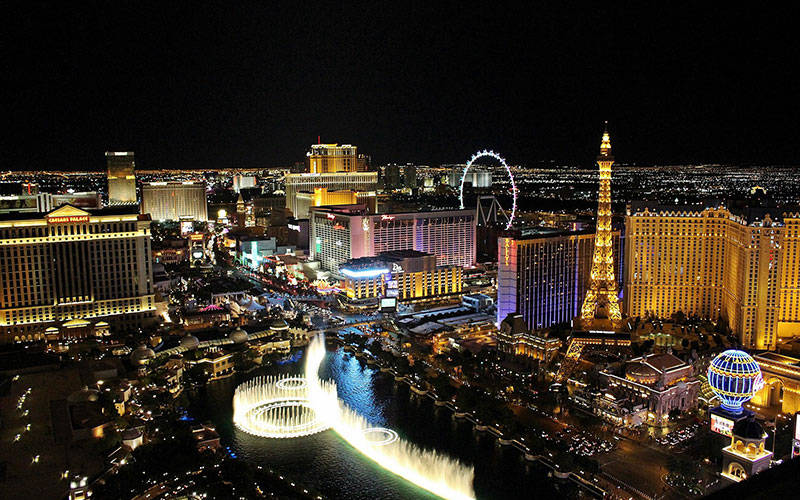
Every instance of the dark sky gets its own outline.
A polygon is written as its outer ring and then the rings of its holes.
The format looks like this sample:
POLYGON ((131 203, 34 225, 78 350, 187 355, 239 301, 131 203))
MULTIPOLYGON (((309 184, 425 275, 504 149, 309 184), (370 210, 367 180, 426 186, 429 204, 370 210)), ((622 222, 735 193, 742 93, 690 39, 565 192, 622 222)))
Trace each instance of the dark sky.
POLYGON ((365 8, 321 7, 308 2, 227 2, 211 8, 193 3, 161 2, 148 9, 139 2, 56 2, 45 7, 3 12, 3 96, 6 131, 0 153, 0 169, 101 169, 105 150, 134 150, 141 169, 283 166, 302 159, 306 149, 320 135, 324 142, 353 143, 376 162, 463 163, 477 148, 493 148, 513 163, 530 164, 537 160, 590 164, 598 149, 604 119, 609 121, 618 162, 650 164, 705 162, 800 163, 800 139, 797 68, 800 49, 793 12, 750 2, 748 9, 736 10, 728 2, 703 12, 685 8, 690 2, 640 2, 641 10, 609 8, 613 2, 593 2, 580 9, 559 10, 538 1, 520 11, 491 1, 476 9, 463 2, 376 2, 365 8))

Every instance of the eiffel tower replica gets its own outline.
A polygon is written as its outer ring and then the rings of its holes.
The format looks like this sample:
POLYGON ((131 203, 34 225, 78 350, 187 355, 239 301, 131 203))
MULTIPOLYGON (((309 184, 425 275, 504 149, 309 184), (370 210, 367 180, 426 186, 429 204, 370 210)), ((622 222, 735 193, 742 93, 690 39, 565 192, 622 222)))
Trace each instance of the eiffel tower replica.
POLYGON ((597 162, 599 166, 600 183, 595 241, 589 286, 580 313, 580 323, 585 330, 618 330, 623 322, 618 300, 617 280, 614 270, 611 201, 611 167, 614 162, 614 158, 611 152, 611 144, 606 122, 606 129, 603 135, 597 162))
POLYGON ((569 339, 566 352, 555 378, 556 382, 565 382, 578 366, 586 348, 610 351, 628 351, 630 347, 630 332, 624 327, 617 295, 618 291, 614 267, 611 216, 611 167, 614 162, 607 125, 602 138, 600 154, 597 158, 600 175, 600 182, 595 243, 589 285, 579 315, 573 323, 573 331, 569 339))

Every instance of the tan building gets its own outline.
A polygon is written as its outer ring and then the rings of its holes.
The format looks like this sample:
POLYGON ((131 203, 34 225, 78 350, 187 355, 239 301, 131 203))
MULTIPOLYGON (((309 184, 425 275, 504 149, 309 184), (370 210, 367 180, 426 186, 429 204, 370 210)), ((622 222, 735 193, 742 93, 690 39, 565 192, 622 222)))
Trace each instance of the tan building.
POLYGON ((335 144, 318 144, 312 145, 310 151, 307 152, 307 165, 309 173, 319 173, 358 172, 358 160, 357 147, 352 145, 346 144, 340 145, 335 144))
POLYGON ((371 213, 375 213, 377 206, 377 195, 375 191, 366 191, 340 190, 330 191, 325 187, 319 187, 310 192, 300 192, 296 194, 296 199, 297 213, 293 214, 295 218, 301 219, 308 218, 311 207, 318 207, 336 205, 341 205, 364 204, 371 213))
POLYGON ((548 337, 545 331, 541 334, 536 332, 532 333, 528 329, 523 316, 518 313, 511 313, 501 322, 497 337, 498 350, 510 354, 537 359, 545 363, 551 362, 558 353, 561 343, 559 339, 548 337))
POLYGON ((654 315, 665 319, 677 311, 714 320, 722 317, 740 338, 744 347, 752 349, 774 349, 779 338, 800 334, 800 213, 786 213, 780 208, 760 208, 732 209, 719 202, 696 206, 671 207, 637 202, 629 206, 626 223, 624 310, 631 317, 654 315))
POLYGON ((800 358, 792 356, 783 355, 773 352, 763 352, 752 355, 761 370, 765 386, 751 399, 750 403, 761 408, 778 408, 780 412, 793 414, 800 411, 800 358))
POLYGON ((204 181, 185 181, 183 182, 151 182, 142 184, 142 198, 141 213, 150 215, 153 220, 169 220, 178 221, 182 220, 201 221, 207 221, 207 209, 206 186, 204 181))
POLYGON ((134 154, 133 152, 106 152, 108 184, 108 192, 109 204, 130 204, 137 203, 134 154))
POLYGON ((696 408, 701 383, 693 377, 693 367, 669 353, 657 355, 653 354, 633 359, 624 366, 624 373, 618 374, 607 370, 600 373, 607 380, 606 398, 613 400, 617 406, 639 414, 640 421, 653 425, 667 424, 670 410, 676 409, 683 413, 696 408))
POLYGON ((223 378, 234 374, 234 362, 232 353, 218 349, 213 350, 208 350, 202 359, 198 359, 196 363, 200 364, 204 369, 207 376, 212 380, 223 378))
POLYGON ((303 213, 308 214, 308 207, 304 212, 301 205, 302 201, 298 199, 298 193, 314 193, 317 188, 326 188, 329 192, 340 191, 373 192, 377 189, 378 172, 353 172, 306 173, 286 174, 285 179, 286 208, 290 209, 293 215, 298 219, 303 213))
POLYGON ((67 204, 46 214, 11 214, 0 216, 0 342, 37 340, 45 338, 66 338, 92 336, 110 324, 118 328, 137 328, 154 320, 156 308, 152 284, 150 218, 140 214, 120 213, 119 209, 109 209, 90 213, 67 204))

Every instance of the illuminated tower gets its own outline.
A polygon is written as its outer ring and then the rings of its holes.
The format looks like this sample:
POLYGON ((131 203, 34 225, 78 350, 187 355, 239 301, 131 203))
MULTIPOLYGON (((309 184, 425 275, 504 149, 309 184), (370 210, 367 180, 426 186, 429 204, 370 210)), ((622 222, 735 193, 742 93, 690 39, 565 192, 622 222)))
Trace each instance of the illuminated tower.
POLYGON ((604 321, 610 320, 612 329, 618 328, 621 322, 621 313, 617 296, 617 283, 614 271, 611 217, 611 167, 614 161, 611 151, 610 137, 608 132, 606 122, 606 129, 603 135, 600 150, 600 154, 597 158, 600 175, 599 194, 595 245, 591 273, 590 284, 582 306, 580 315, 583 328, 589 329, 596 320, 604 321))
POLYGON ((108 204, 131 204, 137 202, 134 156, 134 152, 105 152, 108 170, 108 204))

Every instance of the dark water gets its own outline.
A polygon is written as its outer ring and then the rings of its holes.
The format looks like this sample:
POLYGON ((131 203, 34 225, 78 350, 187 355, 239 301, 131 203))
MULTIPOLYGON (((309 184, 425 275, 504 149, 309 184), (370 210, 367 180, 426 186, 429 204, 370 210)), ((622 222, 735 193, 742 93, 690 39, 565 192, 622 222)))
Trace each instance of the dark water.
MULTIPOLYGON (((336 381, 339 395, 345 402, 375 425, 393 428, 404 438, 422 447, 448 454, 475 468, 474 486, 478 500, 529 498, 542 499, 573 497, 577 493, 572 484, 557 484, 547 477, 547 469, 538 464, 527 462, 517 450, 502 446, 488 433, 475 431, 468 422, 454 418, 449 410, 435 406, 430 398, 416 395, 403 383, 395 383, 393 377, 367 366, 362 367, 358 360, 340 349, 329 351, 319 375, 336 381)), ((245 380, 260 375, 280 373, 302 373, 303 361, 297 363, 268 367, 247 374, 211 383, 202 391, 200 400, 190 411, 196 419, 214 421, 225 445, 231 446, 240 457, 254 464, 272 468, 314 488, 328 498, 346 500, 399 499, 429 499, 438 498, 382 469, 361 455, 332 431, 295 439, 269 439, 252 436, 235 428, 232 423, 232 398, 235 387, 245 380)))

